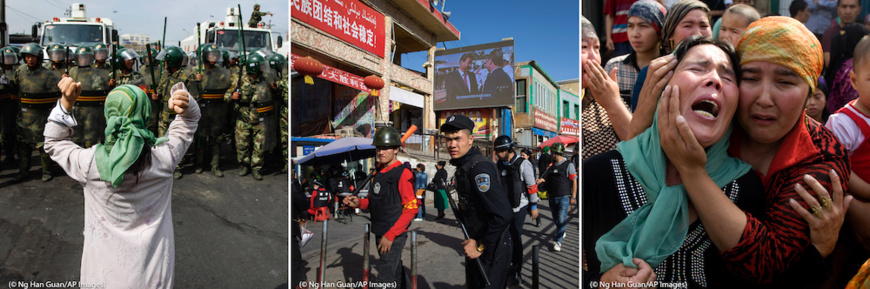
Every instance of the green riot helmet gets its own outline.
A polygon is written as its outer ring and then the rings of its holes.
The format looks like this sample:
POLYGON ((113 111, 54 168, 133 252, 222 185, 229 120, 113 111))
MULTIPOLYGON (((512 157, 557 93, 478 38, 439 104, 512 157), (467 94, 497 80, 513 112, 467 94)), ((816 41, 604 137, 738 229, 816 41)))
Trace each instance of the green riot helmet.
POLYGON ((62 45, 58 44, 53 44, 51 45, 50 45, 47 52, 48 52, 49 59, 53 62, 60 62, 65 61, 68 53, 67 52, 67 48, 62 45))
POLYGON ((564 144, 560 143, 556 143, 551 146, 553 148, 551 149, 554 154, 562 154, 565 152, 565 148, 564 144))
POLYGON ((167 67, 172 68, 178 68, 182 67, 184 60, 185 54, 180 47, 174 46, 170 46, 160 52, 156 58, 156 60, 165 62, 167 67))
POLYGON ((400 137, 398 131, 394 128, 390 126, 386 126, 377 129, 373 137, 372 145, 379 147, 397 147, 401 145, 400 137))
POLYGON ((230 60, 230 54, 228 50, 221 48, 220 50, 221 56, 221 60, 217 62, 222 64, 225 66, 229 66, 230 60))
POLYGON ((214 64, 220 62, 222 55, 221 51, 216 44, 207 44, 202 47, 201 56, 203 60, 203 63, 207 63, 206 62, 214 64))
POLYGON ((156 58, 158 54, 158 52, 156 49, 152 48, 150 50, 150 59, 148 59, 148 53, 147 51, 143 52, 143 63, 150 65, 153 63, 156 63, 156 58))
POLYGON ((93 51, 94 57, 96 61, 104 61, 108 59, 109 51, 106 45, 101 43, 99 43, 94 46, 93 51))
POLYGON ((27 61, 26 60, 26 55, 32 55, 37 57, 37 65, 40 65, 43 59, 43 55, 42 48, 39 44, 33 43, 28 43, 23 46, 20 51, 20 59, 27 61))
POLYGON ((2 49, 2 64, 5 65, 14 65, 18 64, 18 53, 11 47, 6 47, 2 49))
POLYGON ((283 56, 279 54, 273 54, 269 59, 269 64, 271 68, 276 70, 276 71, 280 72, 283 70, 284 64, 285 66, 284 61, 285 61, 283 56))
POLYGON ((119 63, 120 64, 124 65, 126 68, 126 62, 132 60, 133 60, 133 65, 135 65, 135 63, 138 59, 139 57, 137 53, 133 50, 124 48, 118 51, 115 58, 118 59, 119 63))
POLYGON ((76 48, 76 56, 75 61, 77 66, 84 67, 91 66, 94 62, 95 58, 95 54, 92 48, 87 46, 83 46, 76 48))
POLYGON ((263 57, 257 54, 250 55, 245 63, 246 70, 248 74, 255 74, 263 72, 266 67, 263 63, 264 61, 263 57))

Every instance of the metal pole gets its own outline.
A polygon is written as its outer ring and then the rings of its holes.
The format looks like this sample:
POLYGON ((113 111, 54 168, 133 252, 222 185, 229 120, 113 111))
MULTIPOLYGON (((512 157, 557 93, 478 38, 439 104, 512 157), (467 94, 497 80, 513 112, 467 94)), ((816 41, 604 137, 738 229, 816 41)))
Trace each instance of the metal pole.
POLYGON ((371 227, 370 229, 371 224, 365 224, 364 246, 363 253, 363 273, 362 280, 364 285, 363 289, 368 289, 369 273, 370 268, 369 265, 369 255, 370 239, 371 227))
POLYGON ((164 22, 163 37, 161 43, 161 48, 163 48, 162 44, 163 45, 165 45, 165 38, 166 34, 167 20, 169 18, 165 17, 164 18, 164 22))
POLYGON ((325 268, 326 260, 327 240, 327 236, 328 220, 323 220, 323 225, 322 232, 320 265, 318 277, 318 285, 322 285, 325 279, 325 268))
POLYGON ((411 232, 411 244, 412 248, 411 253, 411 289, 417 289, 417 234, 416 230, 411 232))
POLYGON ((539 246, 535 244, 532 248, 532 255, 533 253, 532 260, 532 289, 538 289, 540 284, 539 283, 539 246))
POLYGON ((201 23, 197 22, 197 55, 198 59, 197 63, 198 67, 198 72, 200 75, 202 71, 201 69, 202 65, 201 48, 201 31, 200 29, 201 23))
POLYGON ((8 32, 6 20, 6 5, 5 0, 0 0, 0 47, 6 47, 7 45, 8 32))

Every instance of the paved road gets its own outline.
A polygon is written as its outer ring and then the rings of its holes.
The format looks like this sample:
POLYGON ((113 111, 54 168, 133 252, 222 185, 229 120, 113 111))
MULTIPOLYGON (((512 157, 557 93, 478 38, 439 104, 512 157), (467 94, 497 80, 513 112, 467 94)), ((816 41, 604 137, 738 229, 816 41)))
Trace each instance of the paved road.
MULTIPOLYGON (((186 176, 174 182, 172 211, 176 245, 175 288, 286 288, 288 280, 288 189, 287 174, 276 174, 282 164, 269 164, 263 181, 256 181, 251 176, 237 177, 238 170, 234 160, 227 157, 224 161, 225 177, 217 178, 208 171, 202 174, 194 174, 192 167, 185 168, 186 176)), ((0 287, 6 287, 9 281, 74 281, 79 279, 80 265, 83 242, 83 199, 81 185, 56 170, 55 179, 47 183, 41 182, 37 173, 39 162, 33 157, 32 180, 18 184, 6 183, 18 170, 6 165, 0 173, 0 287)))
MULTIPOLYGON (((418 288, 465 288, 464 258, 460 248, 462 233, 449 210, 445 219, 434 221, 436 213, 430 199, 427 204, 426 221, 413 221, 409 229, 418 231, 418 288)), ((523 241, 524 250, 523 281, 521 288, 531 288, 532 280, 532 245, 543 245, 540 251, 540 288, 579 288, 579 243, 578 234, 579 228, 578 217, 569 217, 567 236, 564 241, 561 252, 550 252, 550 237, 555 229, 546 199, 538 205, 542 221, 541 227, 535 227, 530 217, 526 219, 523 241)), ((364 213, 353 218, 352 222, 343 223, 335 221, 328 222, 326 281, 335 283, 339 280, 346 283, 362 280, 362 273, 364 224, 369 223, 368 214, 364 213)), ((317 280, 317 269, 319 265, 322 223, 310 223, 306 226, 314 233, 314 237, 302 249, 302 255, 306 272, 306 280, 313 281, 317 280)), ((405 267, 410 273, 411 247, 409 236, 402 258, 405 267)), ((370 262, 377 261, 376 245, 373 235, 370 246, 371 257, 370 262)), ((376 270, 372 269, 373 274, 377 274, 376 270)))

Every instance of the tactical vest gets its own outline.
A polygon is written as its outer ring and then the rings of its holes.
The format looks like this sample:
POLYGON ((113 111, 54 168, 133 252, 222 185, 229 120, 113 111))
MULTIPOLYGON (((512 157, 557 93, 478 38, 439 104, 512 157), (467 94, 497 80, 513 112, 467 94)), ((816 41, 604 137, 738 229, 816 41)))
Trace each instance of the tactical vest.
POLYGON ((350 186, 350 182, 344 177, 340 177, 332 180, 330 185, 331 185, 333 191, 336 195, 351 193, 350 186))
POLYGON ((520 171, 524 159, 517 157, 513 164, 505 165, 503 161, 499 161, 497 165, 501 181, 507 192, 511 207, 516 208, 521 203, 521 197, 525 192, 525 188, 520 171))
POLYGON ((548 195, 553 196, 560 196, 571 195, 572 184, 567 174, 567 169, 571 162, 567 160, 564 160, 561 165, 552 165, 546 179, 548 190, 548 195))
POLYGON ((314 201, 312 205, 314 207, 328 207, 330 202, 330 195, 328 191, 321 187, 316 190, 315 191, 314 201))
POLYGON ((56 86, 60 79, 60 74, 40 67, 31 71, 25 64, 18 69, 19 77, 19 100, 22 108, 33 107, 38 108, 42 108, 50 110, 61 96, 60 89, 56 86))
POLYGON ((225 93, 230 87, 230 75, 229 71, 215 65, 212 69, 205 69, 203 72, 203 77, 202 81, 203 85, 202 103, 210 103, 214 102, 216 103, 223 102, 225 93))
POLYGON ((486 210, 482 209, 484 205, 477 192, 477 186, 474 180, 475 176, 468 173, 477 165, 490 161, 481 154, 478 153, 473 155, 460 167, 455 172, 454 177, 456 184, 456 188, 459 199, 457 204, 462 215, 465 221, 465 225, 471 237, 474 238, 485 233, 486 222, 490 219, 490 215, 486 210))
POLYGON ((402 165, 400 165, 384 173, 377 172, 372 179, 371 189, 369 195, 369 207, 371 214, 372 228, 372 232, 378 235, 384 235, 397 222, 401 214, 403 208, 401 196, 398 188, 402 173, 409 169, 402 165))

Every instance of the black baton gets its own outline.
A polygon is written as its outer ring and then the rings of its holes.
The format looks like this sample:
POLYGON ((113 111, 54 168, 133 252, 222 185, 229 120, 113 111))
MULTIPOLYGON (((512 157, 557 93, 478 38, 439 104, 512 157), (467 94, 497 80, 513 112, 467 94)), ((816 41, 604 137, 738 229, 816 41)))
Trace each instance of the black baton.
MULTIPOLYGON (((465 238, 467 240, 471 239, 467 229, 464 223, 464 219, 460 213, 457 206, 451 195, 453 185, 448 185, 448 196, 449 204, 453 212, 455 217, 461 228, 465 238)), ((486 287, 492 286, 489 280, 480 258, 475 258, 474 261, 476 261, 477 266, 485 283, 486 287)))

